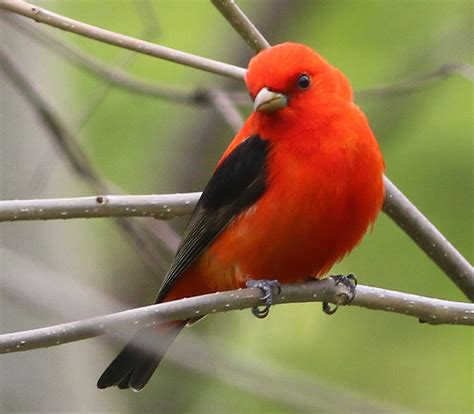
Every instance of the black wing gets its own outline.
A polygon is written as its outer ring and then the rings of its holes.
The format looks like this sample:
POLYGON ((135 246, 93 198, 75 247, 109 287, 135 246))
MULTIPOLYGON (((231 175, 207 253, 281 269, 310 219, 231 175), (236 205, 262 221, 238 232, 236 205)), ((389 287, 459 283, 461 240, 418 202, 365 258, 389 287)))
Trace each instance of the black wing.
POLYGON ((183 236, 182 241, 174 260, 165 278, 155 303, 160 303, 180 276, 230 223, 242 211, 256 202, 263 193, 266 187, 266 161, 270 144, 257 135, 253 135, 238 145, 235 149, 221 164, 215 171, 204 191, 195 209, 183 236))

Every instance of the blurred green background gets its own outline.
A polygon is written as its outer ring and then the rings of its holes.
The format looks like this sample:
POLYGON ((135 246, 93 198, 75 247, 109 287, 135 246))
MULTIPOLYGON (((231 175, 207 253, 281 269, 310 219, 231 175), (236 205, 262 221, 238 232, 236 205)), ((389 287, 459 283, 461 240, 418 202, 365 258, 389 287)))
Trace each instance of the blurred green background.
MULTIPOLYGON (((430 326, 407 317, 355 308, 340 309, 332 318, 322 314, 319 304, 277 306, 263 322, 246 311, 208 317, 177 341, 177 348, 194 334, 217 345, 241 366, 264 367, 274 374, 261 381, 281 395, 293 388, 281 388, 281 375, 294 375, 293 387, 303 378, 325 383, 336 393, 350 390, 361 394, 366 401, 379 400, 416 412, 473 413, 473 332, 468 327, 430 326)), ((425 74, 446 63, 473 63, 474 7, 471 1, 416 0, 412 1, 315 1, 242 1, 237 2, 273 45, 290 39, 313 47, 347 75, 356 91, 425 74)), ((473 86, 468 80, 456 75, 438 81, 416 93, 390 98, 367 98, 358 102, 366 113, 384 153, 389 177, 472 263, 473 256, 473 86)), ((195 354, 216 365, 222 379, 189 371, 168 357, 141 394, 95 390, 95 381, 119 347, 99 339, 58 348, 33 352, 27 369, 24 354, 9 357, 16 374, 14 390, 36 390, 28 400, 10 393, 6 397, 4 411, 72 412, 291 413, 302 409, 243 386, 232 370, 219 367, 211 350, 195 354), (59 353, 68 361, 59 372, 34 369, 36 359, 54 361, 59 353)), ((203 188, 219 156, 232 138, 232 131, 212 109, 175 104, 113 88, 77 135, 88 155, 106 178, 131 194, 197 191, 203 188)), ((43 6, 76 19, 134 36, 145 38, 170 47, 245 67, 253 53, 208 1, 42 1, 43 6)), ((42 263, 133 307, 149 303, 161 281, 146 268, 111 220, 69 222, 11 224, 6 230, 21 234, 12 249, 27 258, 31 253, 21 245, 32 234, 61 234, 46 254, 34 256, 42 263)), ((355 273, 363 284, 455 300, 466 300, 456 287, 390 219, 383 215, 359 248, 331 271, 335 273, 355 273)), ((27 38, 22 38, 26 49, 17 53, 25 58, 28 48, 36 56, 35 69, 29 72, 48 93, 61 115, 73 127, 105 81, 85 72, 27 38)), ((127 71, 145 79, 181 87, 220 87, 242 91, 242 83, 178 65, 132 53, 48 28, 50 32, 113 66, 129 58, 127 71)), ((57 151, 42 185, 31 189, 31 176, 25 178, 26 185, 9 190, 4 198, 92 195, 91 191, 71 173, 57 151)), ((8 298, 6 303, 25 311, 23 320, 9 329, 16 330, 64 320, 58 317, 25 310, 25 305, 8 298)), ((49 149, 34 157, 28 171, 41 178, 41 159, 49 149)), ((1 32, 11 37, 20 36, 5 24, 1 32)), ((171 223, 181 231, 185 219, 171 223)), ((80 316, 71 309, 70 320, 80 316)))

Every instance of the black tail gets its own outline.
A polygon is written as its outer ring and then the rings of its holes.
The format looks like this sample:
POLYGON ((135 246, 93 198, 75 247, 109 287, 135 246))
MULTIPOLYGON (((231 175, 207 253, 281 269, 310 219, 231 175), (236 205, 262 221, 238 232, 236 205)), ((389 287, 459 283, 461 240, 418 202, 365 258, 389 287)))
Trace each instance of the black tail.
POLYGON ((123 349, 102 374, 97 383, 97 388, 102 389, 113 386, 117 386, 121 389, 126 389, 130 388, 135 391, 139 391, 146 385, 157 368, 167 350, 175 338, 187 323, 186 321, 175 321, 152 327, 144 328, 137 332, 135 336, 123 349))

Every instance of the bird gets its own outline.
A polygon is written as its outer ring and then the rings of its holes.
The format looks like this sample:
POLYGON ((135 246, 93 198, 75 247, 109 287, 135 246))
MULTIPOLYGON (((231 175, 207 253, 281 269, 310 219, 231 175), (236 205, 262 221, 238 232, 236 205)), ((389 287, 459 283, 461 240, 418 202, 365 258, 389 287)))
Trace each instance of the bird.
MULTIPOLYGON (((253 111, 221 157, 192 214, 176 254, 154 303, 166 302, 188 297, 251 286, 261 287, 267 300, 265 309, 253 309, 255 316, 266 317, 273 293, 280 284, 293 283, 324 277, 333 266, 354 248, 373 225, 382 206, 384 197, 383 177, 385 166, 381 151, 364 113, 354 102, 352 88, 347 78, 313 49, 303 44, 287 42, 262 50, 250 60, 244 80, 253 102, 253 111)), ((141 390, 148 382, 175 338, 191 320, 178 320, 140 329, 102 374, 97 383, 99 389, 115 386, 121 389, 141 390)))

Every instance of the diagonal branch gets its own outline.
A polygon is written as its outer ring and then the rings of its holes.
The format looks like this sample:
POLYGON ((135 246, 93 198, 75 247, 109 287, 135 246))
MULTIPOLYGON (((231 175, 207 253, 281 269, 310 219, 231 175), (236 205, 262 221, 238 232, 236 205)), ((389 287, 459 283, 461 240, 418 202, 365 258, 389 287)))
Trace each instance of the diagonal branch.
POLYGON ((356 91, 355 96, 356 98, 361 100, 371 98, 389 98, 413 93, 417 92, 436 81, 450 76, 456 74, 461 76, 471 82, 474 82, 474 66, 464 63, 450 63, 442 65, 438 68, 426 74, 410 79, 401 80, 401 81, 390 84, 378 86, 356 91))
MULTIPOLYGON (((112 314, 26 331, 0 335, 0 354, 16 352, 59 345, 108 334, 116 330, 133 329, 174 320, 184 320, 213 313, 249 308, 260 305, 262 301, 262 292, 258 287, 210 294, 123 311, 112 314)), ((430 324, 449 324, 474 325, 474 304, 447 301, 372 287, 358 285, 355 296, 349 305, 387 311, 416 317, 430 324)), ((303 284, 282 285, 281 294, 274 297, 274 304, 310 302, 329 302, 343 305, 351 295, 348 287, 343 284, 337 284, 333 278, 327 278, 319 281, 309 281, 303 284)))
POLYGON ((234 1, 220 0, 211 0, 213 4, 225 18, 241 36, 254 51, 258 52, 263 49, 269 48, 271 46, 268 42, 242 11, 234 1))
POLYGON ((437 264, 466 295, 472 301, 474 301, 474 275, 472 266, 450 242, 446 238, 416 207, 387 177, 384 177, 385 195, 383 210, 429 257, 432 260, 437 264))
POLYGON ((122 69, 109 65, 83 51, 79 48, 62 40, 39 27, 32 27, 31 25, 23 24, 15 19, 5 16, 3 20, 7 22, 20 31, 61 55, 81 68, 86 70, 95 75, 102 78, 115 85, 138 94, 156 97, 179 103, 191 104, 199 102, 199 95, 193 91, 161 84, 141 79, 128 73, 122 69))
POLYGON ((210 59, 187 53, 121 34, 110 31, 66 17, 59 15, 48 10, 26 2, 21 2, 13 0, 3 0, 0 4, 0 9, 19 14, 32 19, 40 23, 44 23, 54 27, 106 43, 138 52, 144 54, 206 71, 240 80, 245 75, 245 69, 210 59))
MULTIPOLYGON (((385 198, 383 211, 391 217, 401 229, 407 233, 418 245, 445 273, 463 292, 471 301, 474 301, 474 272, 472 267, 469 263, 436 228, 403 194, 386 176, 384 176, 385 194, 385 198)), ((251 40, 248 33, 244 31, 238 31, 247 43, 251 40)), ((474 80, 474 74, 467 71, 471 80, 474 80)), ((224 3, 233 3, 229 0, 220 0, 224 3)), ((428 75, 428 79, 434 75, 428 75)), ((221 114, 225 108, 219 111, 221 114)), ((236 14, 233 18, 237 18, 236 14)))

